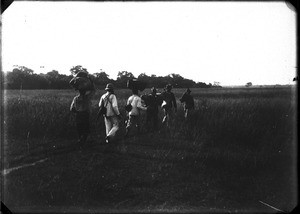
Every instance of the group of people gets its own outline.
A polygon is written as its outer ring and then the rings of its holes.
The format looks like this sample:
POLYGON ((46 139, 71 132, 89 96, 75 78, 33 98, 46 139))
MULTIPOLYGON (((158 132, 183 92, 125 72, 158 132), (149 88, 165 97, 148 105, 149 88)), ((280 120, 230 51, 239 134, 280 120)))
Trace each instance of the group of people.
MULTIPOLYGON (((156 131, 159 126, 159 109, 162 108, 164 115, 161 123, 166 127, 170 126, 175 114, 177 111, 177 105, 174 93, 172 91, 172 84, 167 84, 162 93, 158 93, 155 87, 151 88, 151 93, 145 95, 139 96, 139 90, 136 88, 132 88, 132 94, 128 99, 125 108, 127 116, 126 125, 125 138, 129 137, 133 129, 136 129, 135 132, 139 133, 141 125, 141 111, 146 111, 146 126, 149 131, 156 131)), ((108 83, 105 88, 106 93, 102 95, 99 102, 99 106, 103 115, 106 129, 106 135, 105 142, 108 143, 112 142, 115 138, 120 126, 122 119, 118 106, 117 98, 114 92, 114 88, 112 83, 108 83)), ((79 93, 73 100, 70 108, 71 112, 76 113, 76 123, 77 131, 80 143, 85 143, 90 132, 90 123, 89 118, 91 99, 95 93, 95 89, 94 85, 89 90, 79 89, 79 93)), ((189 87, 179 100, 183 105, 185 118, 188 119, 190 113, 194 108, 194 101, 190 91, 189 87)))

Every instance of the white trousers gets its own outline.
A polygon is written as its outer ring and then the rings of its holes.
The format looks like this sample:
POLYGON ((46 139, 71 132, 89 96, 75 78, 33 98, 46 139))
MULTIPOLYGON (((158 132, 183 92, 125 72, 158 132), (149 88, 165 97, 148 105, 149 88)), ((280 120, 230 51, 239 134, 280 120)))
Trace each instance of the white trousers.
POLYGON ((115 116, 107 116, 109 117, 105 117, 106 134, 108 136, 113 138, 114 137, 115 137, 117 130, 118 132, 119 126, 119 121, 117 117, 115 116))

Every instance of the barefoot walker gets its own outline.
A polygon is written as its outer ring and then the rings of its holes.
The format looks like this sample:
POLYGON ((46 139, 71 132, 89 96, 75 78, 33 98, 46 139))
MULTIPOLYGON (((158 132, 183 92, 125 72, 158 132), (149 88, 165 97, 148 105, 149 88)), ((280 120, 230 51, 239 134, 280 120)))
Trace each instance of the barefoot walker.
POLYGON ((91 79, 85 73, 79 72, 76 77, 73 78, 70 82, 70 83, 75 89, 79 91, 79 95, 75 96, 72 102, 70 107, 70 111, 75 113, 76 115, 76 124, 78 136, 79 140, 77 141, 80 143, 85 143, 90 132, 90 123, 89 119, 90 109, 90 105, 91 99, 95 93, 95 88, 93 83, 91 79))

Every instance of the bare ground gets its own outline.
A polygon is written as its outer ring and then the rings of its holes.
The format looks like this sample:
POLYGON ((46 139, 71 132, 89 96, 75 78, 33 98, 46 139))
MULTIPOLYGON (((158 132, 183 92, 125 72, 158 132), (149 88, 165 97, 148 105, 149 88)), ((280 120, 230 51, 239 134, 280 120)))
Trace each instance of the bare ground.
POLYGON ((77 212, 84 213, 95 212, 100 213, 115 212, 173 212, 218 213, 245 212, 250 213, 273 212, 277 210, 290 211, 296 203, 293 191, 295 181, 291 176, 292 160, 286 155, 279 155, 268 162, 255 157, 246 157, 233 151, 208 150, 204 148, 195 149, 182 145, 192 143, 187 141, 178 143, 176 139, 161 138, 158 134, 147 134, 125 141, 121 140, 109 145, 102 142, 94 136, 85 146, 77 145, 75 141, 68 140, 60 141, 36 142, 36 146, 28 148, 25 142, 13 142, 25 145, 24 150, 18 153, 11 148, 7 148, 4 175, 4 201, 8 208, 15 212, 41 212, 60 213, 65 212, 72 213, 77 212))

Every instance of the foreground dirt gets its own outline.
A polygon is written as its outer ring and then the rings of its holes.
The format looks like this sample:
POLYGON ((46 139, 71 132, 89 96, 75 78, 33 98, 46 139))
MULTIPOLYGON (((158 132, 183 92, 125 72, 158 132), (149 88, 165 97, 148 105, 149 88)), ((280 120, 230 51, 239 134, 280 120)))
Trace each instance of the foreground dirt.
POLYGON ((148 135, 143 137, 134 138, 108 145, 93 139, 84 146, 78 145, 73 141, 51 142, 26 152, 14 153, 9 153, 3 173, 4 177, 4 192, 3 199, 8 208, 15 212, 49 212, 53 213, 96 212, 183 212, 208 213, 215 212, 219 213, 230 212, 272 212, 276 208, 289 210, 293 206, 290 181, 278 167, 281 163, 288 164, 285 159, 266 167, 247 168, 247 166, 238 164, 239 155, 235 153, 234 158, 218 159, 218 151, 213 152, 202 149, 195 150, 163 139, 158 140, 156 136, 148 135))

